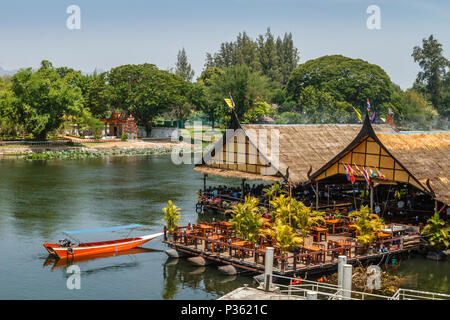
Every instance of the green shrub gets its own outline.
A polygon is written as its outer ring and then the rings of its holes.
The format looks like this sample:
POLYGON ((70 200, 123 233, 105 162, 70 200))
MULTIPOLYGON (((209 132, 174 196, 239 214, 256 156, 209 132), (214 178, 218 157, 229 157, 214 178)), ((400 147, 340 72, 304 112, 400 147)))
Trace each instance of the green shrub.
POLYGON ((123 133, 121 137, 121 140, 124 141, 128 140, 128 134, 127 133, 123 133))

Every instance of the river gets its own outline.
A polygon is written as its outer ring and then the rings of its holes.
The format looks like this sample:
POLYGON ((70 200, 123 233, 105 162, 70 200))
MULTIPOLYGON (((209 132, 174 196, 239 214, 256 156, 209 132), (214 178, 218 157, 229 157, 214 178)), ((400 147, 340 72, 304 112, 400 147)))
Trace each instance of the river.
MULTIPOLYGON (((227 276, 218 272, 216 267, 195 267, 184 260, 169 259, 163 251, 166 247, 159 239, 148 242, 140 249, 119 256, 103 257, 77 262, 81 272, 80 289, 68 289, 67 284, 72 274, 67 272, 67 265, 52 263, 41 243, 57 241, 63 237, 61 230, 85 229, 138 223, 144 226, 133 233, 139 235, 160 232, 163 227, 161 208, 165 206, 169 198, 182 209, 182 225, 213 217, 195 214, 196 193, 203 185, 203 176, 192 169, 194 165, 173 165, 169 156, 138 156, 134 157, 113 157, 98 159, 38 161, 20 160, 0 160, 0 250, 2 254, 0 265, 0 299, 214 299, 246 283, 257 285, 252 278, 244 275, 236 276, 227 276)), ((448 282, 449 274, 449 262, 432 262, 418 256, 401 262, 399 272, 410 280, 406 287, 450 293, 448 282)), ((105 240, 126 236, 127 232, 91 234, 79 238, 86 241, 105 240)), ((241 184, 238 180, 208 177, 208 184, 241 184)))

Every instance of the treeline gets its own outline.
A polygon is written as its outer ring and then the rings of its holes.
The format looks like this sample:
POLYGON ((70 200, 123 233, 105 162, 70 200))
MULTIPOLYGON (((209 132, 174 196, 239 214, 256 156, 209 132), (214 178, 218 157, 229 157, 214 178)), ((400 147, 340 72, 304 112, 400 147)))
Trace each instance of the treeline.
POLYGON ((129 110, 139 125, 145 127, 149 133, 155 121, 159 118, 182 121, 197 118, 209 121, 213 126, 218 123, 225 124, 230 120, 230 110, 223 100, 231 94, 236 105, 236 111, 242 122, 309 123, 359 123, 354 108, 364 115, 368 98, 379 121, 387 115, 389 109, 394 112, 397 123, 411 129, 447 128, 450 105, 450 63, 443 55, 442 45, 432 36, 423 40, 421 46, 413 47, 412 58, 421 68, 413 87, 405 91, 391 81, 386 72, 380 67, 359 59, 353 59, 339 55, 324 56, 299 65, 299 50, 295 47, 290 32, 276 38, 268 28, 266 33, 253 40, 244 32, 239 34, 235 41, 222 43, 218 51, 206 55, 205 68, 193 83, 194 74, 184 49, 179 51, 174 69, 162 71, 152 64, 124 65, 99 74, 87 75, 68 67, 55 67, 48 61, 42 61, 39 70, 23 69, 11 77, 0 78, 0 136, 32 135, 36 139, 45 139, 49 134, 76 126, 79 131, 88 130, 99 136, 103 126, 99 119, 105 117, 113 109, 129 110))

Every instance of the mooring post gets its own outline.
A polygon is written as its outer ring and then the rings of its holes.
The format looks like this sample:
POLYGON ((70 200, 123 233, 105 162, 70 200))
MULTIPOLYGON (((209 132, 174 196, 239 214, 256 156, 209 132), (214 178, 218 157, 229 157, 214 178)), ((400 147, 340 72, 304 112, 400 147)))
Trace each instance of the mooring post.
POLYGON ((274 248, 272 247, 267 247, 265 251, 265 260, 264 281, 264 289, 265 291, 269 291, 272 285, 272 276, 273 268, 274 248))
POLYGON ((343 280, 343 267, 347 262, 347 257, 345 256, 338 256, 338 285, 341 289, 342 288, 343 280))
POLYGON ((343 267, 343 292, 342 297, 343 295, 344 299, 349 299, 351 298, 352 278, 352 265, 348 264, 344 264, 343 267))
POLYGON ((307 291, 306 296, 307 300, 317 300, 317 292, 313 291, 307 291))

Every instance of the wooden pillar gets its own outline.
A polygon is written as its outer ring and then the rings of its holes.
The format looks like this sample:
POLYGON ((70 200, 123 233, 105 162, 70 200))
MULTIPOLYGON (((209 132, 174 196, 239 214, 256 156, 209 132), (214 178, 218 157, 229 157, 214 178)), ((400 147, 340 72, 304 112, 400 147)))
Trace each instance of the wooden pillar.
POLYGON ((242 190, 241 197, 243 201, 245 199, 245 195, 244 191, 245 181, 247 179, 242 179, 242 185, 241 189, 242 187, 241 192, 242 190))
POLYGON ((371 181, 370 186, 370 212, 373 213, 373 195, 374 191, 373 188, 373 184, 371 181))
POLYGON ((329 205, 330 201, 330 189, 328 183, 327 185, 327 205, 329 205))
POLYGON ((316 181, 316 210, 320 209, 319 208, 319 192, 318 181, 316 181))
POLYGON ((203 186, 203 191, 206 192, 206 184, 207 174, 204 174, 204 176, 203 181, 204 179, 203 186))

